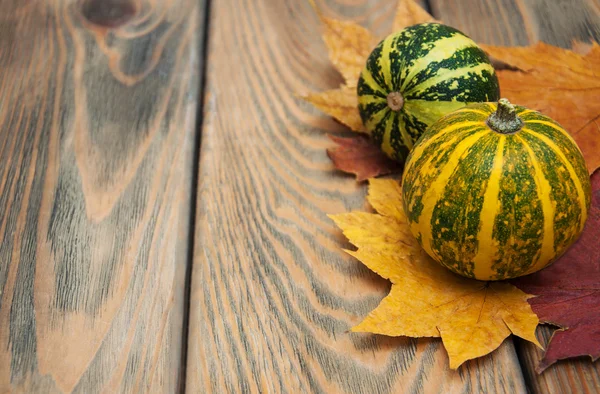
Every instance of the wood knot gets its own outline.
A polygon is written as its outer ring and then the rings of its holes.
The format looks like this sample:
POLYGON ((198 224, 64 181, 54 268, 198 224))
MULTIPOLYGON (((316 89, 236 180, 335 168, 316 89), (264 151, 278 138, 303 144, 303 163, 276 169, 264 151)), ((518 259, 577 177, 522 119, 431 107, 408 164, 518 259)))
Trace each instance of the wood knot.
POLYGON ((392 92, 388 94, 387 99, 387 103, 390 109, 394 111, 398 111, 403 107, 404 103, 404 99, 401 93, 399 92, 392 92))
POLYGON ((118 27, 126 23, 136 14, 137 10, 133 0, 84 0, 82 7, 82 13, 85 18, 93 24, 109 28, 113 28, 118 27))

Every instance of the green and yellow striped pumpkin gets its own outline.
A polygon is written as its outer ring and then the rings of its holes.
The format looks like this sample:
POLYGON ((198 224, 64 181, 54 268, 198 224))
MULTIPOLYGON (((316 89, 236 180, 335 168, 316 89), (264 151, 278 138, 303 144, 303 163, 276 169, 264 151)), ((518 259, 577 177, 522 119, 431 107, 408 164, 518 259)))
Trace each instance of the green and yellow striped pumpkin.
POLYGON ((409 27, 384 39, 371 53, 361 74, 357 88, 360 115, 368 133, 389 157, 403 163, 411 148, 427 127, 446 114, 473 102, 497 101, 499 97, 498 80, 486 54, 469 38, 454 28, 436 23, 425 23, 409 27))
POLYGON ((503 99, 497 103, 482 103, 469 105, 442 118, 428 129, 412 150, 405 165, 402 190, 404 207, 412 232, 429 255, 454 272, 467 277, 482 280, 499 280, 517 277, 538 271, 555 260, 579 237, 584 227, 591 199, 590 180, 582 154, 574 141, 562 127, 551 119, 535 111, 511 104, 503 99))

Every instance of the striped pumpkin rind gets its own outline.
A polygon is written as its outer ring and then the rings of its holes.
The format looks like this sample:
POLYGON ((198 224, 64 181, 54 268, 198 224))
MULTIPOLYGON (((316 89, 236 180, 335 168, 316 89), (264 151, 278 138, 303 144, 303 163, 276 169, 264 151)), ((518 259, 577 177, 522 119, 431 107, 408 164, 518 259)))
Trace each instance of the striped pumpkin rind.
POLYGON ((540 113, 515 105, 517 115, 524 121, 522 129, 513 134, 502 134, 491 130, 485 122, 498 106, 494 103, 479 103, 463 108, 440 119, 421 138, 408 157, 403 176, 403 203, 412 232, 429 255, 454 272, 467 277, 483 280, 499 280, 518 277, 540 270, 555 260, 577 239, 583 230, 591 200, 590 180, 581 152, 572 138, 560 125, 540 113))
POLYGON ((466 103, 493 101, 499 100, 499 86, 495 72, 486 54, 469 38, 454 28, 436 23, 425 23, 409 27, 384 39, 371 53, 361 74, 357 88, 360 115, 367 130, 374 140, 388 156, 403 163, 411 148, 427 127, 444 115, 466 105, 466 103), (398 110, 392 110, 388 104, 388 95, 393 92, 399 92, 404 100, 402 108, 398 110))

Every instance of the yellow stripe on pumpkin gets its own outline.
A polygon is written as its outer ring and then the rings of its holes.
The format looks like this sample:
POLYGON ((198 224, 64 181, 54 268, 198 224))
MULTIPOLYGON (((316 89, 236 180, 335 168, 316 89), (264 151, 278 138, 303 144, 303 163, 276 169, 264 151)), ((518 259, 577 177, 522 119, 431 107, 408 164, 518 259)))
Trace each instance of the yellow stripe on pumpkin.
POLYGON ((431 223, 433 212, 437 203, 442 196, 451 176, 454 172, 460 160, 477 141, 488 133, 485 129, 480 131, 464 139, 455 147, 446 163, 444 163, 442 170, 433 182, 429 185, 429 189, 425 193, 422 200, 423 205, 425 208, 416 222, 411 223, 411 230, 421 235, 421 241, 424 248, 430 256, 440 256, 432 250, 432 228, 431 223))
MULTIPOLYGON (((427 140, 417 144, 414 148, 412 152, 412 157, 420 157, 427 148, 433 143, 442 137, 454 132, 458 131, 462 132, 462 129, 468 129, 473 126, 481 125, 483 123, 474 121, 472 122, 465 122, 458 124, 453 125, 443 129, 443 130, 431 138, 427 140)), ((417 160, 412 160, 406 163, 407 167, 404 171, 404 173, 409 173, 411 168, 416 161, 417 160)), ((440 146, 439 149, 442 150, 446 147, 450 145, 454 142, 456 138, 453 139, 440 146)))
POLYGON ((483 199, 479 230, 477 235, 478 243, 477 253, 473 259, 474 265, 474 275, 479 278, 488 277, 492 277, 495 273, 491 266, 497 254, 497 247, 496 242, 493 238, 493 233, 495 222, 500 206, 499 201, 500 181, 503 170, 503 165, 504 147, 506 140, 506 136, 498 135, 499 140, 496 153, 494 159, 493 167, 491 171, 483 199))
POLYGON ((522 116, 527 115, 533 113, 534 113, 538 112, 530 109, 525 109, 519 112, 518 110, 517 114, 518 116, 522 116))
POLYGON ((476 42, 461 34, 456 34, 449 37, 442 38, 434 42, 435 46, 424 56, 417 59, 414 62, 410 67, 410 71, 404 79, 402 86, 403 91, 406 87, 407 83, 411 81, 418 73, 430 67, 432 62, 440 62, 453 56, 458 51, 470 47, 477 47, 476 42))
POLYGON ((587 219, 587 207, 585 193, 581 181, 572 165, 561 149, 549 138, 530 129, 524 128, 521 132, 525 132, 538 139, 548 146, 560 159, 567 170, 570 177, 573 181, 577 190, 577 196, 582 214, 580 220, 579 231, 582 231, 587 219))
POLYGON ((493 67, 489 64, 481 63, 476 65, 457 69, 440 69, 436 75, 424 81, 405 91, 405 96, 409 96, 411 93, 424 91, 431 87, 439 84, 445 81, 461 77, 467 79, 472 77, 468 73, 476 74, 483 77, 483 72, 488 71, 491 75, 495 72, 493 67))
MULTIPOLYGON (((362 72, 361 76, 366 84, 373 90, 379 92, 385 96, 388 94, 375 80, 368 67, 365 67, 362 72)), ((359 95, 358 97, 360 102, 363 96, 359 95)))
POLYGON ((382 51, 379 59, 381 63, 380 65, 383 73, 385 83, 389 90, 392 88, 391 78, 391 74, 390 57, 389 57, 392 47, 393 40, 387 39, 383 41, 382 51))
POLYGON ((402 139, 404 144, 408 147, 409 150, 413 149, 414 142, 413 144, 412 138, 409 134, 407 130, 406 123, 406 118, 399 115, 395 115, 399 117, 399 121, 398 122, 402 139))
POLYGON ((554 123, 546 121, 540 120, 526 120, 526 123, 531 123, 544 125, 552 128, 558 131, 563 135, 569 139, 577 148, 580 152, 581 154, 581 151, 579 147, 571 135, 565 130, 561 127, 554 123))
POLYGON ((385 132, 384 133, 382 146, 381 147, 385 154, 390 155, 390 156, 394 154, 394 151, 391 145, 391 134, 393 126, 394 121, 394 117, 397 115, 393 113, 391 113, 386 122, 385 132))
POLYGON ((452 114, 463 113, 471 113, 479 115, 484 117, 483 121, 485 121, 487 118, 493 111, 487 112, 481 111, 471 108, 462 108, 457 110, 452 114))
POLYGON ((379 111, 371 116, 366 125, 365 125, 367 130, 373 130, 375 129, 375 125, 379 124, 388 112, 389 108, 388 107, 384 107, 379 111))
POLYGON ((555 255, 554 244, 554 228, 555 204, 550 200, 551 187, 548 181, 545 177, 541 167, 535 154, 529 145, 521 138, 517 135, 513 136, 523 145, 529 156, 530 162, 534 170, 533 177, 535 181, 538 200, 540 201, 544 218, 544 228, 541 248, 541 252, 537 260, 526 272, 531 273, 543 268, 555 255))

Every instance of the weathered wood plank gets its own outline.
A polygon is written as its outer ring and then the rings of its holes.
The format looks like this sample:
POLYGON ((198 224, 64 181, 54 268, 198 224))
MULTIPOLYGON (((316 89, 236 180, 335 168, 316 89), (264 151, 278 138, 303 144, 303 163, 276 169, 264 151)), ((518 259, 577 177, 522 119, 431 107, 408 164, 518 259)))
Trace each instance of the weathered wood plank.
POLYGON ((429 0, 432 11, 435 16, 441 18, 447 23, 463 31, 477 41, 483 43, 501 45, 526 45, 539 41, 543 41, 551 44, 569 48, 574 39, 586 42, 600 39, 600 2, 596 0, 467 0, 457 1, 429 0))
MULTIPOLYGON (((389 285, 340 250, 348 243, 325 214, 364 208, 365 187, 335 171, 324 151, 330 144, 324 133, 341 131, 340 126, 294 96, 299 93, 335 87, 341 79, 329 63, 320 34, 320 23, 308 2, 293 0, 221 0, 212 2, 199 183, 197 222, 192 285, 187 383, 188 392, 337 392, 360 393, 418 392, 525 392, 525 385, 511 340, 492 355, 466 364, 457 372, 451 371, 439 339, 416 340, 347 333, 389 292, 389 285)), ((328 1, 318 1, 326 15, 353 18, 368 26, 390 25, 394 13, 389 1, 328 1)))
MULTIPOLYGON (((596 0, 505 0, 501 2, 493 1, 468 0, 457 2, 451 2, 440 0, 429 0, 435 16, 471 35, 474 39, 491 44, 512 45, 525 45, 541 40, 548 43, 565 47, 570 47, 573 40, 577 39, 587 42, 594 40, 600 43, 600 3, 596 0)), ((594 393, 600 392, 600 363, 591 363, 588 359, 584 359, 559 362, 540 375, 535 372, 535 367, 542 356, 542 352, 532 344, 517 340, 517 347, 528 385, 533 392, 546 393, 561 393, 565 392, 594 393)), ((539 331, 541 342, 547 345, 552 329, 543 326, 539 331)))
POLYGON ((523 12, 527 15, 528 23, 535 27, 536 39, 556 45, 569 48, 575 39, 586 42, 593 40, 600 41, 600 1, 596 0, 521 0, 523 6, 523 12))
POLYGON ((433 15, 450 25, 462 31, 478 42, 499 45, 525 45, 536 40, 536 32, 534 27, 526 22, 529 15, 523 15, 523 2, 515 0, 498 1, 492 0, 469 0, 457 2, 452 2, 437 0, 429 0, 433 15))
POLYGON ((197 101, 203 1, 97 0, 28 1, 0 0, 0 287, 0 392, 174 392, 182 384, 184 300, 184 279, 190 242, 189 223, 197 101))

